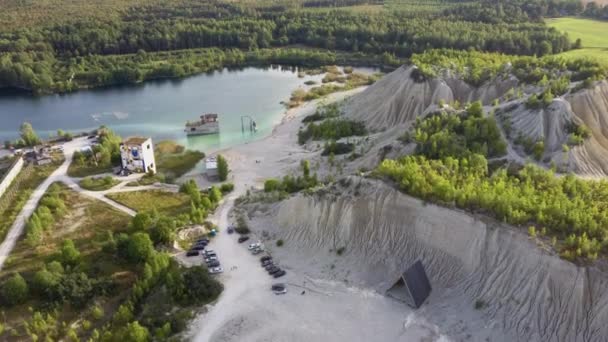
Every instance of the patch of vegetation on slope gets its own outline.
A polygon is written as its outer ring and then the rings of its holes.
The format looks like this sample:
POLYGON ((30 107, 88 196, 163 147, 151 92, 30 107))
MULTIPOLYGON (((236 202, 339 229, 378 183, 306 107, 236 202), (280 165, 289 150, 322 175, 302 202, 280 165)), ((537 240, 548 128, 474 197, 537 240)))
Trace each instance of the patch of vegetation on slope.
POLYGON ((572 175, 558 177, 552 172, 529 164, 516 173, 509 173, 504 169, 500 169, 489 175, 487 161, 482 155, 474 154, 464 158, 447 157, 443 159, 434 160, 421 156, 410 156, 397 160, 384 160, 377 170, 378 174, 389 178, 397 183, 400 189, 411 195, 427 200, 445 204, 476 212, 481 212, 513 225, 522 226, 531 226, 530 230, 535 236, 537 232, 546 232, 548 236, 557 238, 551 242, 560 250, 562 257, 572 260, 578 258, 596 259, 600 253, 608 253, 608 215, 605 209, 608 205, 608 182, 579 179, 572 175))
POLYGON ((423 119, 417 118, 413 134, 406 134, 406 141, 416 141, 418 153, 434 159, 440 159, 448 156, 463 157, 473 153, 492 158, 501 156, 506 153, 507 144, 502 137, 494 115, 485 116, 481 102, 477 101, 470 105, 465 112, 458 114, 449 114, 445 112, 441 112, 423 119))
MULTIPOLYGON (((571 175, 559 177, 552 172, 529 164, 519 171, 500 168, 493 172, 489 171, 487 158, 505 154, 506 146, 493 117, 482 117, 482 105, 478 102, 471 105, 464 116, 443 114, 431 116, 416 122, 414 137, 409 139, 417 143, 416 156, 408 156, 398 160, 384 160, 376 170, 377 174, 395 181, 400 189, 411 195, 427 200, 472 211, 487 214, 507 223, 520 226, 529 226, 530 235, 547 235, 555 239, 551 243, 559 249, 563 257, 572 260, 578 258, 594 260, 603 252, 608 252, 607 207, 608 182, 583 180, 571 175)), ((585 134, 585 129, 572 127, 574 134, 585 134)))
POLYGON ((513 75, 521 82, 526 84, 551 83, 547 80, 557 80, 561 83, 568 81, 579 81, 589 79, 595 80, 605 78, 608 74, 608 69, 595 60, 582 58, 578 59, 569 59, 558 56, 552 56, 536 57, 507 55, 499 53, 491 53, 472 51, 462 51, 442 49, 427 51, 421 54, 416 54, 411 57, 411 62, 419 68, 411 77, 421 80, 440 76, 446 70, 453 71, 466 82, 474 86, 478 86, 497 77, 506 77, 513 75))
POLYGON ((346 119, 332 118, 333 119, 328 119, 318 124, 312 123, 308 124, 305 129, 300 129, 298 132, 298 141, 301 145, 305 143, 309 140, 337 140, 345 137, 356 136, 361 136, 367 134, 367 130, 363 122, 360 122, 346 119))

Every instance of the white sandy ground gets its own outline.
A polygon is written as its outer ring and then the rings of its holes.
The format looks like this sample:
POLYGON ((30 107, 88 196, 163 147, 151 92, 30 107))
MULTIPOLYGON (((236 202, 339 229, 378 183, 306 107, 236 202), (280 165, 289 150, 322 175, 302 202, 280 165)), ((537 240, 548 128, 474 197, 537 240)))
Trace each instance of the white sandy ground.
MULTIPOLYGON (((241 245, 236 242, 237 234, 229 235, 224 231, 229 223, 228 214, 232 207, 234 199, 251 187, 260 187, 265 179, 278 177, 298 166, 301 159, 309 158, 312 154, 297 144, 297 131, 300 125, 299 118, 314 112, 319 102, 312 102, 288 111, 282 123, 276 127, 271 136, 252 143, 241 145, 221 152, 228 160, 231 170, 231 179, 236 185, 235 191, 218 210, 214 219, 220 227, 220 235, 210 243, 210 248, 216 250, 225 272, 219 276, 225 288, 219 299, 194 319, 185 338, 194 341, 370 341, 434 341, 447 340, 438 327, 417 316, 404 304, 367 289, 351 287, 339 282, 310 277, 298 268, 305 261, 288 260, 287 255, 278 262, 287 271, 287 275, 277 280, 273 279, 259 265, 259 256, 251 256, 246 247, 253 239, 241 245), (271 284, 279 282, 288 283, 287 295, 277 296, 270 291, 271 284)), ((324 102, 336 101, 360 92, 363 88, 330 96, 324 102)), ((177 258, 186 264, 201 263, 201 257, 187 258, 181 253, 177 258)), ((202 187, 208 183, 200 176, 196 180, 202 187)))

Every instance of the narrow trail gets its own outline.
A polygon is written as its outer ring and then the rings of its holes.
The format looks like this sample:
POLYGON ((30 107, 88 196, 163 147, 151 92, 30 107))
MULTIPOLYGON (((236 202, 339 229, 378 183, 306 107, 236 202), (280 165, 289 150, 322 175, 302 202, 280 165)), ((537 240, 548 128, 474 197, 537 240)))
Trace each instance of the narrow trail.
POLYGON ((29 218, 37 207, 40 200, 47 190, 49 186, 66 175, 69 166, 72 161, 74 151, 82 145, 82 139, 76 139, 71 142, 64 144, 64 149, 65 161, 45 180, 36 188, 16 218, 7 235, 3 242, 0 245, 0 271, 12 251, 18 239, 23 233, 27 219, 29 218))

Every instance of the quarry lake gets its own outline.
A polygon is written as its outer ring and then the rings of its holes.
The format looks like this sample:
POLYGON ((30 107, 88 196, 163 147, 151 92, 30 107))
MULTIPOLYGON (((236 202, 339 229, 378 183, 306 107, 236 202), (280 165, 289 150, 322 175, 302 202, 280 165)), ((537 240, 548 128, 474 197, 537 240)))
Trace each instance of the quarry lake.
MULTIPOLYGON (((61 129, 76 133, 93 129, 102 125, 108 126, 124 137, 132 135, 150 136, 157 141, 163 139, 175 140, 193 149, 217 149, 248 141, 268 135, 285 110, 281 102, 289 100, 291 92, 299 87, 305 87, 304 82, 313 80, 320 84, 323 75, 307 76, 299 79, 296 69, 278 66, 269 68, 246 68, 238 70, 224 70, 177 80, 166 80, 147 82, 139 85, 80 91, 71 94, 36 97, 22 94, 0 95, 0 141, 17 139, 19 127, 23 121, 30 122, 41 137, 45 138, 61 129), (185 121, 196 120, 202 113, 219 113, 220 135, 185 137, 184 128, 185 121), (256 121, 258 130, 254 133, 241 131, 241 118, 244 114, 250 116, 256 121)), ((370 73, 375 69, 357 68, 359 72, 370 73)))

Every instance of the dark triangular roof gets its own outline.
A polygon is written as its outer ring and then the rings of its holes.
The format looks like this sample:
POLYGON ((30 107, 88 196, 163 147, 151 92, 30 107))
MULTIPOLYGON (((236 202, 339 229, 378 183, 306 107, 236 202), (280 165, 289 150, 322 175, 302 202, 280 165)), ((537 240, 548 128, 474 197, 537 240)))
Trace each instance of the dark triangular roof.
POLYGON ((404 281, 407 287, 415 308, 420 307, 428 297, 432 289, 429 280, 427 276, 422 262, 418 260, 409 268, 402 274, 402 278, 404 281))

